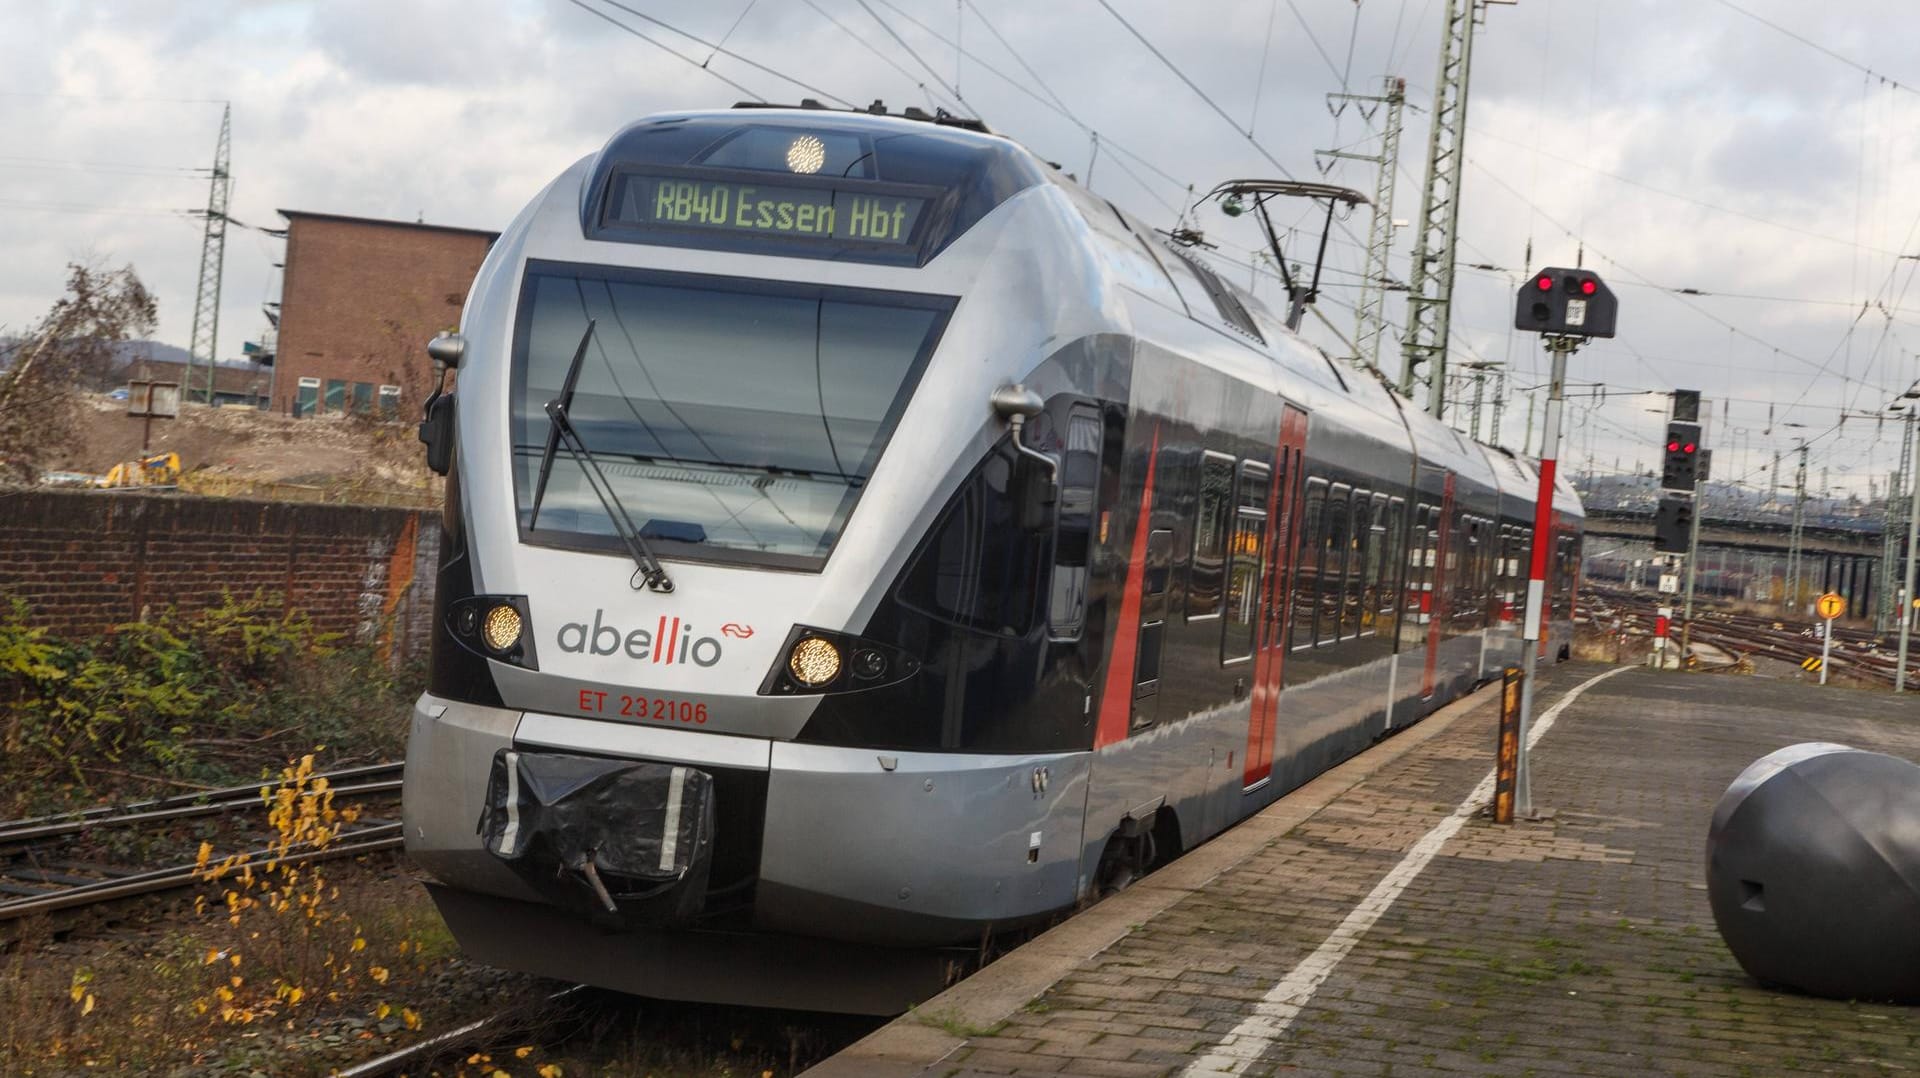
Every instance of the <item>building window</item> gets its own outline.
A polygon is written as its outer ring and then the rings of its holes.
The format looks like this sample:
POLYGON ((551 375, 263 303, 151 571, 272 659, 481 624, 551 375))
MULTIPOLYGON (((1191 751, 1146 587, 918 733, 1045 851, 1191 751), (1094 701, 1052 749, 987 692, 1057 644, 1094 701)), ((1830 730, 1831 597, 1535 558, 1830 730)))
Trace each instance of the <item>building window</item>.
POLYGON ((322 408, 328 414, 337 414, 343 412, 346 407, 348 381, 330 379, 326 382, 322 408))
POLYGON ((298 381, 298 389, 293 413, 295 417, 310 416, 315 410, 321 381, 314 377, 301 377, 298 381))
POLYGON ((379 389, 378 398, 380 410, 383 415, 390 416, 397 414, 401 395, 401 387, 394 385, 381 385, 379 389))
POLYGON ((363 415, 368 414, 372 411, 374 388, 373 384, 361 382, 354 382, 352 388, 352 413, 363 415))

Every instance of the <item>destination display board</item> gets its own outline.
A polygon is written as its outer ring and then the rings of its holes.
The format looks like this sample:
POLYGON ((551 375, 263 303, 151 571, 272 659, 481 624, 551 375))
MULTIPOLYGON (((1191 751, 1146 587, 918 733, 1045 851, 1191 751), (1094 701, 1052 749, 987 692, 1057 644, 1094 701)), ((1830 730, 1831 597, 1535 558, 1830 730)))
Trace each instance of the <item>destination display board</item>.
POLYGON ((875 192, 865 185, 796 185, 629 173, 616 177, 607 219, 609 225, 705 230, 836 243, 861 243, 905 247, 916 239, 916 229, 929 198, 875 192))

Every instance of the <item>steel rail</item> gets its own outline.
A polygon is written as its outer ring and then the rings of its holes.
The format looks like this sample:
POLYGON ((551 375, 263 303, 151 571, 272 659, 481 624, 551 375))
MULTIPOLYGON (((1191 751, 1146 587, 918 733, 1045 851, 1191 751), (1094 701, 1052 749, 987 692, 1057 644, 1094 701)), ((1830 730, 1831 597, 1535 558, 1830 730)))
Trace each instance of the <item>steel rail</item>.
MULTIPOLYGON (((260 791, 274 787, 280 779, 264 779, 257 783, 145 801, 0 822, 0 844, 15 844, 76 833, 98 827, 122 826, 225 813, 261 803, 260 791)), ((370 796, 399 790, 399 779, 344 785, 339 784, 398 772, 404 765, 395 762, 342 769, 309 776, 307 781, 326 779, 336 796, 370 796)))
POLYGON ((564 1003, 584 991, 587 986, 575 985, 550 994, 542 1000, 505 1009, 493 1015, 472 1021, 409 1046, 333 1072, 336 1078, 380 1078, 391 1075, 412 1064, 426 1062, 464 1046, 499 1027, 536 1015, 540 1009, 564 1003))
MULTIPOLYGON (((205 870, 197 864, 171 867, 74 886, 44 894, 0 900, 0 922, 119 899, 186 887, 205 879, 205 870)), ((277 854, 271 846, 246 853, 247 865, 257 869, 282 864, 334 859, 398 848, 403 842, 400 822, 376 825, 347 832, 323 847, 308 843, 277 854)))

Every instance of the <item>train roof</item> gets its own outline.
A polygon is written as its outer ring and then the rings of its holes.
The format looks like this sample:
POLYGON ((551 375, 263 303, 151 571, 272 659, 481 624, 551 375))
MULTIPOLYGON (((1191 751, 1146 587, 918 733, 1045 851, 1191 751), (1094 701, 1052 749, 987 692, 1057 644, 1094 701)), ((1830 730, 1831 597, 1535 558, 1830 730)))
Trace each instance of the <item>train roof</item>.
MULTIPOLYGON (((1503 490, 1538 481, 1534 463, 1497 447, 1475 443, 1404 399, 1374 372, 1336 362, 1213 264, 1206 252, 1177 244, 1009 138, 992 133, 977 121, 937 114, 838 110, 748 103, 732 108, 649 115, 624 127, 594 156, 578 192, 580 228, 588 239, 617 239, 635 186, 624 179, 764 173, 767 183, 799 190, 876 189, 925 199, 912 239, 889 248, 816 242, 778 246, 779 238, 704 229, 688 244, 713 249, 924 267, 996 209, 1037 188, 1050 187, 1065 194, 1088 228, 1080 234, 1129 308, 1145 301, 1209 329, 1207 353, 1237 353, 1228 364, 1239 370, 1250 360, 1267 364, 1277 389, 1383 445, 1411 446, 1421 458, 1503 490)), ((1563 512, 1580 513, 1579 500, 1563 480, 1555 503, 1563 512)), ((646 242, 673 244, 673 237, 654 234, 646 242)))

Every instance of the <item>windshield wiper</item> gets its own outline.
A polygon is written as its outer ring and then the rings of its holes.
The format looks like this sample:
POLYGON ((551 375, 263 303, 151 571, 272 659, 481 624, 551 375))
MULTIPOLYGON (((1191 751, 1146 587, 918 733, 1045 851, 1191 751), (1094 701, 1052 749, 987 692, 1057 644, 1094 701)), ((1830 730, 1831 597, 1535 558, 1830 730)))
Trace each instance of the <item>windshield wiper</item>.
POLYGON ((528 531, 535 528, 556 451, 563 444, 588 479, 588 484, 602 505, 620 538, 638 567, 630 583, 636 590, 642 587, 661 593, 671 593, 675 588, 664 568, 648 547, 643 536, 570 421, 569 413, 579 374, 597 322, 590 320, 568 368, 560 394, 544 406, 550 426, 533 495, 528 531))

